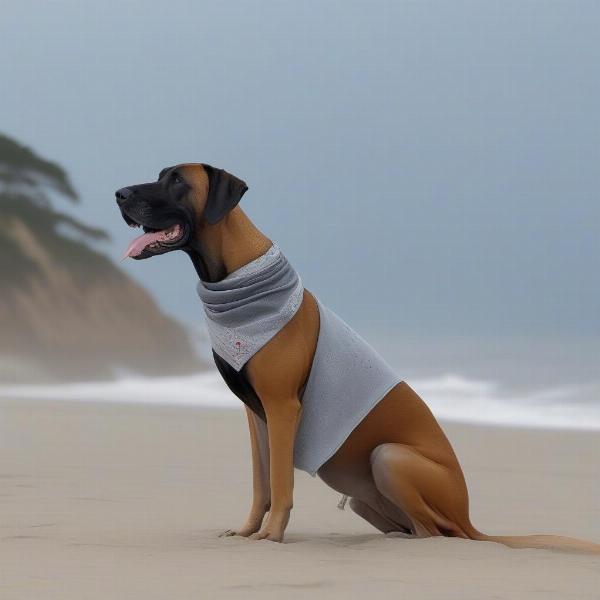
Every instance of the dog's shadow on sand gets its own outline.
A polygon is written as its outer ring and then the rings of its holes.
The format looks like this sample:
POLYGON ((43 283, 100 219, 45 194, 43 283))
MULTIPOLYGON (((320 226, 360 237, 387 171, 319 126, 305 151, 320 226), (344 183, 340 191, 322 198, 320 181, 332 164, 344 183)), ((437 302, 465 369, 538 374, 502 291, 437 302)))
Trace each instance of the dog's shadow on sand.
POLYGON ((289 545, 293 544, 316 543, 321 545, 328 544, 345 547, 359 545, 383 539, 389 537, 382 533, 364 534, 339 534, 334 532, 330 533, 320 533, 292 533, 286 534, 285 543, 289 545))
MULTIPOLYGON (((333 532, 329 533, 317 532, 290 532, 286 534, 283 546, 290 547, 301 545, 313 545, 321 547, 326 546, 344 547, 348 548, 381 543, 387 540, 396 539, 406 537, 401 535, 377 533, 368 533, 342 534, 333 532)), ((224 537, 219 537, 219 532, 213 530, 200 532, 195 537, 209 538, 214 542, 221 542, 238 544, 253 544, 258 543, 280 548, 279 544, 275 544, 266 540, 255 541, 238 536, 224 537)))

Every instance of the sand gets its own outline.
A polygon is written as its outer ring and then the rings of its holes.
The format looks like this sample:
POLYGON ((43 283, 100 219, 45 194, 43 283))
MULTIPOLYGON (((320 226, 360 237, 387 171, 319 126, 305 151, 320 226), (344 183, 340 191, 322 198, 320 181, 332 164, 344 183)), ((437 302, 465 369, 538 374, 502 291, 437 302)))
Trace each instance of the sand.
MULTIPOLYGON (((340 598, 499 599, 540 598, 581 599, 600 598, 600 558, 538 550, 515 550, 493 543, 441 538, 418 540, 398 539, 378 533, 349 510, 337 510, 338 495, 319 480, 297 471, 294 508, 285 544, 218 537, 220 531, 242 525, 250 500, 249 444, 243 412, 186 408, 20 401, 0 402, 0 599, 5 600, 67 599, 340 598)), ((600 541, 600 437, 599 433, 535 431, 444 425, 464 467, 471 494, 472 520, 481 531, 498 534, 555 533, 600 541)))

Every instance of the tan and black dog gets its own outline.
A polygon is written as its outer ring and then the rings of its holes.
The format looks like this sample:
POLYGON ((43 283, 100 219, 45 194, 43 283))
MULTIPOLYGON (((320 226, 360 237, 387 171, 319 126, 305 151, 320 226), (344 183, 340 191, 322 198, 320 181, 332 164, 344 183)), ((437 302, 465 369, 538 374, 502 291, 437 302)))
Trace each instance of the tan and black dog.
MULTIPOLYGON (((565 549, 600 553, 600 545, 565 537, 541 535, 527 536, 489 536, 481 533, 470 523, 468 494, 462 471, 451 445, 428 407, 406 382, 400 382, 386 395, 353 431, 336 453, 318 471, 319 477, 332 488, 350 497, 351 509, 382 532, 397 532, 408 537, 447 536, 499 542, 509 546, 565 549)), ((302 394, 310 370, 319 332, 319 313, 314 296, 305 289, 302 303, 295 315, 237 374, 215 355, 217 365, 232 390, 245 402, 252 448, 253 500, 247 521, 241 528, 223 533, 282 542, 292 507, 294 475, 293 454, 295 435, 302 408, 302 394), (258 416, 266 417, 266 428, 259 427, 258 416)), ((162 169, 157 182, 125 187, 116 192, 118 205, 126 222, 133 227, 142 226, 147 233, 130 244, 127 255, 140 259, 179 249, 188 253, 200 278, 206 281, 217 281, 265 253, 271 246, 271 241, 259 231, 237 204, 247 188, 244 182, 223 170, 199 162, 162 169)))

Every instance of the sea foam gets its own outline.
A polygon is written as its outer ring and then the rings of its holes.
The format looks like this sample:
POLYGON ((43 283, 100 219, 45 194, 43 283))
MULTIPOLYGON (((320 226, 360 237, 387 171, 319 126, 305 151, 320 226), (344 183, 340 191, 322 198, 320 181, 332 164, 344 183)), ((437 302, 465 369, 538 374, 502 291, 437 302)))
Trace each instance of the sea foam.
MULTIPOLYGON (((424 399, 439 420, 492 425, 546 428, 600 430, 600 382, 561 386, 517 392, 506 389, 498 383, 470 379, 454 374, 446 374, 438 377, 408 380, 409 385, 424 399)), ((45 385, 0 385, 0 398, 13 399, 52 400, 186 406, 227 409, 241 409, 242 404, 228 389, 216 371, 185 376, 150 378, 134 376, 123 377, 113 381, 68 383, 45 385)))

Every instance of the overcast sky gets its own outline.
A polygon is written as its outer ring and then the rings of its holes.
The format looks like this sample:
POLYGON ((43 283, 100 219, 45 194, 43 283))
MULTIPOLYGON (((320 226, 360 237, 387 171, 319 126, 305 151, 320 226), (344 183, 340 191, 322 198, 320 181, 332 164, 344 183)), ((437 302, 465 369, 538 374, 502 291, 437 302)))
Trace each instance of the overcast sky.
MULTIPOLYGON (((115 207, 113 191, 124 185, 154 179, 162 167, 185 161, 208 162, 244 178, 250 187, 241 204, 264 232, 277 241, 300 272, 306 286, 353 325, 395 336, 492 335, 600 335, 600 115, 600 3, 593 1, 414 2, 286 1, 201 2, 41 1, 4 1, 0 18, 0 129, 66 167, 83 199, 75 214, 110 231, 114 240, 105 250, 119 258, 131 235, 115 207)), ((183 253, 142 262, 128 261, 123 267, 152 291, 168 311, 191 323, 202 318, 195 292, 195 274, 183 253)))

